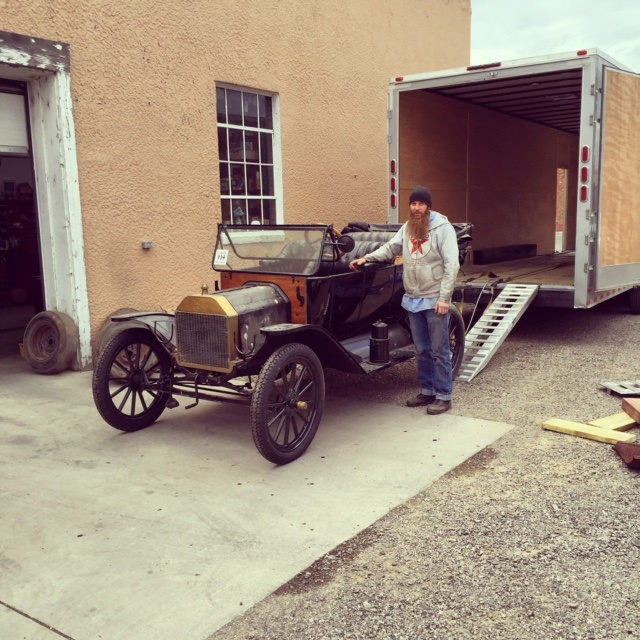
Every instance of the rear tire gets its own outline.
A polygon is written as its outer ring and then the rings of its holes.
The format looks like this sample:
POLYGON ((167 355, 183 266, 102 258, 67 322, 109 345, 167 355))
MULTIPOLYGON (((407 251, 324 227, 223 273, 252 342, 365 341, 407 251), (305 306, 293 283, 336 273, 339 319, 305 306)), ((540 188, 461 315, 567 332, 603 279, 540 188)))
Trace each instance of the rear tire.
POLYGON ((133 432, 147 427, 154 423, 162 413, 170 396, 167 392, 161 390, 162 383, 168 378, 171 368, 171 358, 165 349, 148 329, 136 328, 125 330, 115 336, 100 355, 93 376, 93 391, 94 401, 99 412, 105 421, 113 427, 122 431, 133 432))
POLYGON ((455 379, 459 371, 464 356, 465 338, 465 329, 464 320, 460 311, 454 304, 450 304, 449 335, 451 350, 452 374, 452 378, 455 379))

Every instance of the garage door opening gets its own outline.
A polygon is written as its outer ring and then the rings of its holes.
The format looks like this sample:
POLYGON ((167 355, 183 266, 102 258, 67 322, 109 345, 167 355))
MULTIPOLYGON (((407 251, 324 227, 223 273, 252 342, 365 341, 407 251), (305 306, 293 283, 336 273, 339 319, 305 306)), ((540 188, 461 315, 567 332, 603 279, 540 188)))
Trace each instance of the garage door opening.
POLYGON ((35 193, 35 177, 30 138, 26 83, 0 78, 0 358, 19 355, 19 345, 29 320, 43 308, 42 276, 38 217, 35 193))

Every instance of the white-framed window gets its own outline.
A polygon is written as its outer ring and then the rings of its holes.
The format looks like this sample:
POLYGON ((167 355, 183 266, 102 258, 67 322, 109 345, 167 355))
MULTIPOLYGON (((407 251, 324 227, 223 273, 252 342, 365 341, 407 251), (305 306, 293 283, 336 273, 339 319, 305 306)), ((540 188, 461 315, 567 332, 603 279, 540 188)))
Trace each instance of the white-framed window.
POLYGON ((221 209, 223 222, 237 224, 276 224, 282 222, 282 195, 277 95, 228 85, 216 84, 221 209))

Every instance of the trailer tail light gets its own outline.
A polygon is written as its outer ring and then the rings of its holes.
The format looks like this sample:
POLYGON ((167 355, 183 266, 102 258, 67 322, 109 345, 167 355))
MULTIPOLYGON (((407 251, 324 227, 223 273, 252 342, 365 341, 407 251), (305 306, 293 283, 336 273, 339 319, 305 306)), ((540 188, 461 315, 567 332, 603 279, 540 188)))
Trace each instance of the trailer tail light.
POLYGON ((581 161, 584 163, 588 162, 590 157, 590 150, 588 146, 583 146, 582 148, 581 157, 581 161))
POLYGON ((390 179, 390 205, 392 209, 395 209, 397 205, 397 179, 395 176, 397 172, 397 163, 395 159, 390 159, 390 172, 392 176, 390 179))
POLYGON ((581 170, 581 182, 583 183, 587 183, 589 178, 589 176, 588 167, 582 167, 581 170))
POLYGON ((580 200, 583 204, 584 203, 588 202, 588 187, 583 185, 580 189, 580 200))

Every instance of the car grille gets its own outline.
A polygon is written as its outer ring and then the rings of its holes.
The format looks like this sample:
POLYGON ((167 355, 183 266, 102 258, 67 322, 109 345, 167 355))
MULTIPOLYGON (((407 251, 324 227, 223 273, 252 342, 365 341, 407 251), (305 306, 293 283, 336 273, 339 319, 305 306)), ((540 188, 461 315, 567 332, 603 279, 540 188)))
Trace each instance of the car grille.
POLYGON ((228 370, 230 366, 229 339, 229 320, 227 316, 185 312, 177 311, 175 317, 177 346, 180 364, 198 366, 215 369, 228 370))

